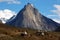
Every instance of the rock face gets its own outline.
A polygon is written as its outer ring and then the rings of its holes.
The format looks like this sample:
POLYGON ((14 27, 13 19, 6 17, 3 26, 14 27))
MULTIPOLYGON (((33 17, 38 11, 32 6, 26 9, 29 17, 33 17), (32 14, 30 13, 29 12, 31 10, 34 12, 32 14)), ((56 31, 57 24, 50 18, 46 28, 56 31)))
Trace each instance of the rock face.
POLYGON ((13 15, 10 19, 5 22, 9 22, 13 20, 16 16, 17 15, 13 15))
POLYGON ((2 23, 1 19, 0 22, 1 23, 2 23))
POLYGON ((19 12, 15 18, 16 19, 14 19, 11 21, 6 23, 6 24, 18 27, 22 28, 20 27, 24 28, 28 28, 40 30, 51 31, 57 30, 55 29, 59 26, 58 23, 57 23, 50 19, 40 14, 37 9, 33 7, 29 2, 27 5, 25 5, 23 9, 19 12))

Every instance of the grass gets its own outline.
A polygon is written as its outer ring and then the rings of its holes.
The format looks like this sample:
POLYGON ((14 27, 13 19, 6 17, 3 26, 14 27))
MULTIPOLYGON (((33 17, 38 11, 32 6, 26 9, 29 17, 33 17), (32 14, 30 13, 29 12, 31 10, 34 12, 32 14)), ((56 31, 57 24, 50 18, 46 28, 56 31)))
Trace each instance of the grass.
POLYGON ((37 35, 36 32, 38 31, 35 30, 23 28, 18 28, 11 26, 3 24, 0 24, 0 40, 60 40, 60 32, 46 32, 47 34, 43 36, 41 35, 37 35), (28 35, 26 36, 21 36, 21 32, 25 31, 25 29, 28 33, 28 35))

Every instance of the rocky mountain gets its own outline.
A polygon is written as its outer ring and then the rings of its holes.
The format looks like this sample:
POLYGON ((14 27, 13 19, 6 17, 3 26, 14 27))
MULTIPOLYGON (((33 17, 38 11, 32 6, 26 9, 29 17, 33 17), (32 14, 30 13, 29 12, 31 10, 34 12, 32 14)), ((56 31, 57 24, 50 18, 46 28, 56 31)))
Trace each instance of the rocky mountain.
POLYGON ((24 7, 17 15, 13 20, 6 23, 6 24, 18 27, 23 28, 28 28, 40 30, 49 31, 53 31, 57 29, 59 25, 59 24, 48 18, 44 16, 40 13, 39 13, 37 9, 32 6, 32 4, 28 3, 28 4, 24 6, 24 7))
POLYGON ((0 17, 0 22, 4 24, 7 22, 8 22, 14 19, 16 15, 14 15, 9 19, 5 19, 7 18, 0 17))
POLYGON ((9 19, 1 18, 0 17, 0 21, 3 23, 7 23, 5 22, 9 19))
POLYGON ((1 23, 2 23, 1 19, 0 22, 1 23))
POLYGON ((13 20, 16 16, 17 15, 13 15, 10 19, 5 22, 9 22, 13 20))

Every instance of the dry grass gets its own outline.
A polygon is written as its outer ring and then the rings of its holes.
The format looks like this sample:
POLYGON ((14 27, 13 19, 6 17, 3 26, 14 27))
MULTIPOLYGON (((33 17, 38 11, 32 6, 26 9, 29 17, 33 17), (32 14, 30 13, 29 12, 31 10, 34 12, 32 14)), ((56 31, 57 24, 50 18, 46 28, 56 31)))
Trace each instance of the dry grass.
POLYGON ((60 32, 46 32, 47 34, 43 36, 42 35, 38 35, 36 34, 36 30, 26 29, 22 28, 18 28, 14 27, 8 25, 0 24, 0 40, 60 40, 60 32), (28 35, 26 36, 21 36, 21 32, 26 30, 28 33, 28 35))

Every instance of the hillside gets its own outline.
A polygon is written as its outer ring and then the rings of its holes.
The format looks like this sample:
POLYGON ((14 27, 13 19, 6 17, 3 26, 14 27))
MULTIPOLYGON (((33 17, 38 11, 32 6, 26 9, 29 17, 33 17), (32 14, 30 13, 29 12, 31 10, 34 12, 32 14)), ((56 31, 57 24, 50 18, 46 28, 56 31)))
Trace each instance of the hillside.
POLYGON ((44 36, 36 34, 37 30, 26 29, 20 28, 22 29, 14 27, 8 25, 2 24, 0 24, 0 40, 60 40, 60 32, 45 32, 46 34, 44 36), (24 36, 21 36, 21 32, 24 32, 26 30, 28 34, 24 36))

